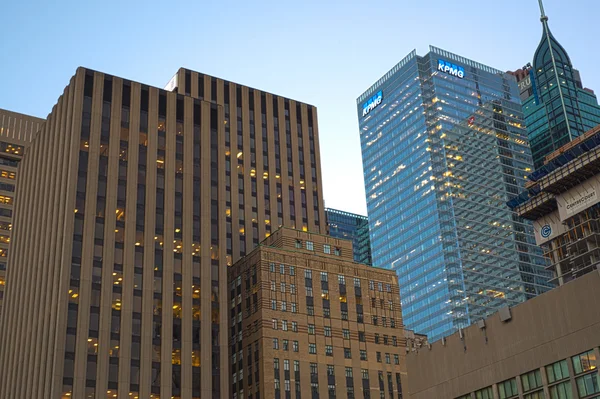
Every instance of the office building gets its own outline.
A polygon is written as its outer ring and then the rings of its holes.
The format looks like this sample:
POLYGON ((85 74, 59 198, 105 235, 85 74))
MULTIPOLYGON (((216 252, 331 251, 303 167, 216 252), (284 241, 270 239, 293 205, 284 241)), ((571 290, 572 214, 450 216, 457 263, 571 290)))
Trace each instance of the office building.
POLYGON ((405 387, 405 399, 497 399, 518 398, 531 399, 544 398, 557 399, 600 398, 600 377, 597 370, 600 365, 600 307, 596 306, 600 301, 600 271, 595 271, 512 308, 504 308, 496 314, 442 340, 408 353, 406 358, 408 377, 405 387))
POLYGON ((14 206, 18 173, 18 165, 26 148, 36 135, 44 120, 42 119, 6 110, 0 109, 0 315, 2 312, 2 308, 5 285, 6 269, 9 245, 11 237, 12 217, 14 206))
MULTIPOLYGON (((402 321, 397 277, 394 272, 377 269, 354 262, 351 241, 284 228, 276 231, 257 248, 229 269, 229 295, 231 314, 230 343, 232 398, 238 399, 279 398, 402 398, 402 383, 406 376, 405 370, 406 342, 402 321)), ((412 333, 411 342, 419 339, 412 333)))
POLYGON ((532 223, 521 219, 505 205, 524 188, 525 177, 533 168, 515 78, 498 70, 432 46, 428 54, 419 57, 414 50, 357 99, 357 104, 373 262, 374 266, 396 270, 399 277, 404 322, 408 329, 427 335, 430 341, 434 341, 494 312, 499 308, 519 303, 549 289, 550 272, 545 270, 545 261, 540 250, 535 244, 532 223))
POLYGON ((523 110, 535 168, 541 167, 544 163, 544 157, 553 152, 562 146, 600 123, 600 107, 593 91, 584 88, 578 71, 574 69, 570 57, 564 48, 553 35, 549 28, 548 19, 540 0, 541 18, 543 31, 542 38, 534 55, 533 61, 520 70, 511 73, 518 78, 523 104, 523 110))
POLYGON ((0 362, 0 397, 25 398, 86 398, 90 397, 151 398, 229 398, 229 384, 227 267, 247 253, 280 225, 324 233, 326 229, 320 175, 316 108, 309 105, 181 68, 164 90, 79 67, 20 164, 20 195, 15 214, 0 342, 4 342, 0 362))
POLYGON ((326 208, 325 211, 330 236, 350 240, 353 242, 354 259, 355 262, 371 265, 372 261, 369 233, 368 217, 330 208, 326 208))
POLYGON ((546 157, 545 165, 530 175, 526 190, 518 197, 508 202, 509 206, 513 208, 519 216, 533 221, 536 243, 541 246, 553 272, 556 282, 561 285, 573 279, 595 270, 600 262, 600 124, 546 157))

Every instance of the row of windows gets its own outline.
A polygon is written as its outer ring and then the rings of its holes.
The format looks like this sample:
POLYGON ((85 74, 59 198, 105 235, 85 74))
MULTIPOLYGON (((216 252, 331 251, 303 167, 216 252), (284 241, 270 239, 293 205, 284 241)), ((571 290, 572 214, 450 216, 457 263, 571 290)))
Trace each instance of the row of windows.
MULTIPOLYGON (((571 357, 574 376, 569 375, 568 359, 559 361, 536 370, 523 374, 519 377, 521 384, 524 399, 537 399, 544 398, 544 387, 541 373, 545 371, 549 387, 549 391, 552 399, 563 399, 588 398, 589 395, 600 394, 600 378, 598 374, 596 354, 593 350, 571 357), (572 385, 573 381, 579 396, 574 397, 572 385)), ((519 392, 517 384, 517 377, 497 383, 498 399, 510 399, 519 397, 519 392)), ((476 399, 494 399, 494 387, 487 387, 474 392, 476 399)), ((456 399, 471 399, 471 394, 467 394, 456 399)), ((589 398, 598 399, 600 395, 589 398)))

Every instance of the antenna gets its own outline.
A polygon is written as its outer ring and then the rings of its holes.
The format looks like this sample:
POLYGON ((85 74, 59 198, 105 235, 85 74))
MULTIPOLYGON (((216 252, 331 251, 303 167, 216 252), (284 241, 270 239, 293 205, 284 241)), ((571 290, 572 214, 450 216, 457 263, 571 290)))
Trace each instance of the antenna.
POLYGON ((548 19, 548 18, 545 13, 543 2, 543 0, 538 0, 541 14, 541 20, 544 21, 544 20, 547 21, 548 19))

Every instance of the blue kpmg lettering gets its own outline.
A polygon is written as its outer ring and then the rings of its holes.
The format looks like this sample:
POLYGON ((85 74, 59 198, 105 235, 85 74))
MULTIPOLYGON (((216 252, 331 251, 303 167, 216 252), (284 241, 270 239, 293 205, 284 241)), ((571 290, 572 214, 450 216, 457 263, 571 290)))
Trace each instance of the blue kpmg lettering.
POLYGON ((438 60, 438 71, 440 71, 459 78, 463 79, 465 75, 465 71, 463 67, 459 66, 458 66, 447 61, 442 60, 438 60))
POLYGON ((382 91, 378 91, 376 94, 363 105, 363 117, 365 116, 380 104, 381 104, 383 98, 382 93, 382 91))

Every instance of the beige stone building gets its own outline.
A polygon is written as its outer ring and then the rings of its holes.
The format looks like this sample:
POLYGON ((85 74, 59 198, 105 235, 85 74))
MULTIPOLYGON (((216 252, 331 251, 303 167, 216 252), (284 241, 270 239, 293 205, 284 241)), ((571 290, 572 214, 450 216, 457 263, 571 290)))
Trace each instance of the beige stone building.
POLYGON ((0 398, 218 398, 229 397, 228 304, 227 268, 280 226, 322 232, 326 230, 322 193, 316 107, 181 68, 164 90, 79 67, 53 108, 37 137, 23 156, 6 279, 5 305, 0 324, 0 398))
POLYGON ((281 398, 402 398, 402 385, 406 376, 405 369, 406 343, 401 314, 398 281, 394 271, 378 269, 354 261, 351 241, 284 228, 276 231, 257 248, 230 268, 229 286, 231 380, 232 388, 230 398, 240 399, 281 398))
POLYGON ((408 383, 406 391, 409 399, 431 399, 435 398, 464 399, 505 399, 510 398, 533 399, 548 398, 553 399, 600 398, 600 383, 598 369, 600 358, 600 272, 596 270, 515 307, 503 309, 494 315, 429 346, 410 352, 407 356, 408 383))
POLYGON ((12 227, 12 216, 14 209, 16 186, 18 174, 18 165, 26 148, 31 142, 45 121, 42 119, 6 110, 0 108, 0 313, 1 313, 6 280, 5 279, 7 260, 12 227))

